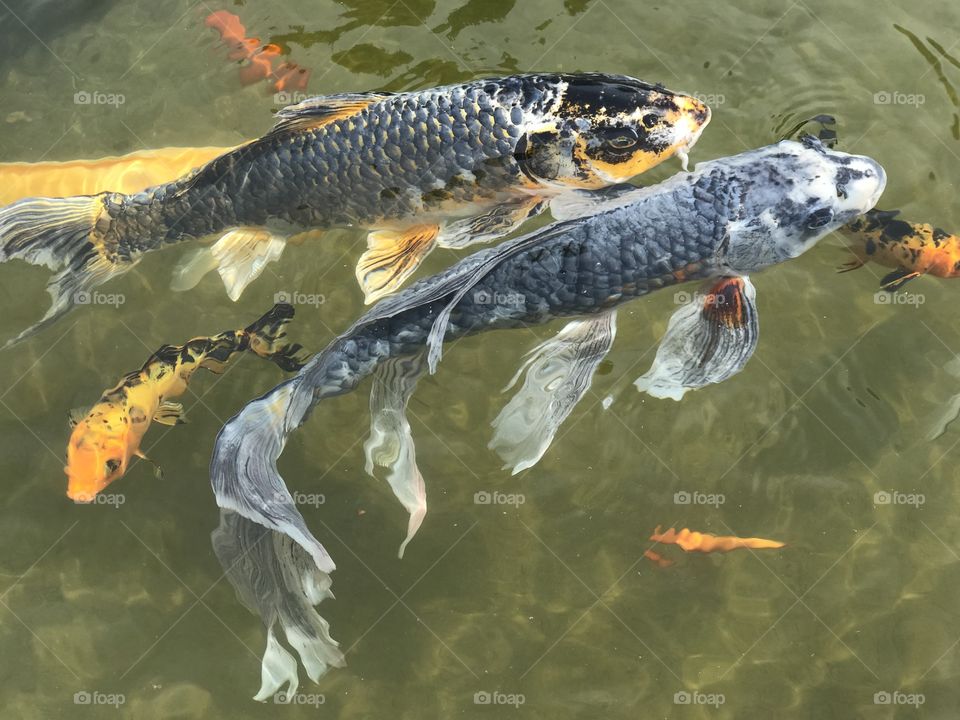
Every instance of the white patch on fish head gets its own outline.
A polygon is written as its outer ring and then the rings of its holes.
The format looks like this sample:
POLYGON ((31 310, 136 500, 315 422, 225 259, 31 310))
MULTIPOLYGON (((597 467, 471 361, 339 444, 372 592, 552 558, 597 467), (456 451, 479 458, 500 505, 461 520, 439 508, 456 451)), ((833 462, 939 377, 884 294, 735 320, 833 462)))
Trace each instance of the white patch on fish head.
POLYGON ((800 255, 822 238, 872 208, 878 200, 885 186, 886 176, 882 167, 870 158, 828 150, 813 138, 800 142, 786 141, 735 157, 698 165, 697 174, 715 171, 724 174, 726 182, 741 187, 739 218, 730 225, 724 262, 733 270, 748 272, 800 255))

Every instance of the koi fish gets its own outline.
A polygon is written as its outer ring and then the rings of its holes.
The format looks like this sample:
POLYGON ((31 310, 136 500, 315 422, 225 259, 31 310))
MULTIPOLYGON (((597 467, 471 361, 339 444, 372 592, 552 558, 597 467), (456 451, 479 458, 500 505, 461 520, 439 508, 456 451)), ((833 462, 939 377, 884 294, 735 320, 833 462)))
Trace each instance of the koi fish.
POLYGON ((283 343, 285 325, 293 318, 294 310, 290 305, 278 304, 246 329, 225 332, 209 337, 195 337, 182 346, 165 345, 155 352, 140 369, 123 377, 116 386, 104 392, 100 399, 89 411, 75 413, 71 419, 72 431, 67 450, 68 497, 77 502, 91 502, 100 491, 124 475, 133 456, 149 460, 140 449, 141 442, 152 421, 172 426, 184 422, 182 405, 169 400, 186 391, 191 376, 200 367, 219 374, 235 355, 248 350, 288 371, 299 370, 304 364, 300 345, 283 343))
POLYGON ((265 79, 272 78, 272 88, 275 92, 306 89, 309 77, 309 70, 291 62, 279 62, 283 51, 278 45, 271 43, 261 45, 259 38, 246 36, 246 30, 237 15, 222 10, 211 13, 205 20, 205 25, 217 31, 220 35, 221 42, 230 48, 229 59, 245 63, 240 70, 240 80, 243 85, 249 85, 265 79))
POLYGON ((171 147, 136 152, 91 160, 29 163, 0 163, 0 205, 6 205, 28 197, 66 197, 76 195, 89 195, 110 191, 130 194, 155 185, 169 182, 231 150, 227 147, 171 147))
POLYGON ((733 536, 718 536, 707 533, 701 533, 684 528, 679 531, 671 528, 663 533, 658 525, 649 539, 662 544, 669 544, 676 545, 686 552, 691 552, 695 551, 704 553, 723 552, 744 548, 755 549, 775 549, 784 547, 784 543, 761 538, 744 538, 733 536))
MULTIPOLYGON (((373 407, 367 467, 389 467, 392 492, 408 510, 407 544, 426 513, 426 496, 404 410, 420 376, 436 369, 443 343, 488 330, 531 327, 557 318, 580 317, 579 322, 599 321, 609 326, 609 314, 621 305, 660 289, 698 279, 726 295, 744 286, 726 282, 798 256, 823 237, 874 206, 887 182, 883 168, 871 158, 830 151, 811 137, 800 143, 789 141, 705 163, 652 187, 631 189, 595 199, 594 212, 558 222, 465 258, 444 272, 422 280, 370 309, 294 376, 243 408, 219 432, 211 464, 211 481, 218 505, 289 537, 309 553, 318 570, 328 574, 336 568, 332 558, 308 528, 275 465, 290 434, 301 425, 319 401, 355 390, 370 375, 379 397, 373 407)), ((661 378, 698 387, 741 370, 750 354, 717 352, 716 332, 701 327, 713 325, 725 333, 730 323, 757 317, 752 296, 744 291, 720 323, 714 313, 684 311, 681 331, 689 342, 673 345, 674 362, 662 362, 661 378)), ((579 372, 550 383, 563 410, 553 413, 554 421, 566 417, 585 383, 579 372)), ((594 341, 581 344, 590 364, 603 348, 594 341)), ((564 339, 574 346, 591 333, 577 332, 564 339)), ((556 431, 552 421, 543 432, 556 431)))
POLYGON ((898 218, 899 211, 873 210, 841 229, 843 233, 855 241, 849 245, 855 258, 844 265, 837 272, 846 272, 860 268, 870 260, 895 269, 880 280, 882 289, 892 292, 901 288, 910 280, 925 274, 946 278, 960 277, 960 237, 928 224, 907 222, 898 218))
POLYGON ((0 262, 16 258, 57 271, 46 286, 54 301, 43 318, 6 344, 21 340, 70 310, 77 292, 88 290, 133 267, 145 253, 180 241, 219 236, 214 245, 191 256, 176 275, 177 290, 191 287, 209 270, 218 269, 232 300, 282 252, 290 234, 339 226, 361 226, 372 230, 356 273, 369 303, 397 288, 435 245, 457 248, 501 237, 546 208, 551 198, 570 188, 596 188, 625 181, 675 155, 684 160, 710 118, 709 108, 697 99, 622 76, 586 73, 512 76, 401 94, 370 92, 311 98, 280 112, 278 124, 268 134, 219 157, 183 178, 131 195, 115 192, 59 199, 31 198, 0 209, 0 262))

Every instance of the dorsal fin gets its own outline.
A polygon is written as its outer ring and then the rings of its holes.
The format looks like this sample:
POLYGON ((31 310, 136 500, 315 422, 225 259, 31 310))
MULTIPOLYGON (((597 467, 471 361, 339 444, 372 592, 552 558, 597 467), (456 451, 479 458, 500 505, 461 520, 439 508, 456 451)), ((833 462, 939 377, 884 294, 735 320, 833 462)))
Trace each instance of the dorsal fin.
POLYGON ((298 130, 317 128, 342 118, 357 114, 370 105, 394 94, 379 91, 366 93, 347 93, 309 98, 297 104, 285 107, 277 113, 278 121, 269 134, 298 130))

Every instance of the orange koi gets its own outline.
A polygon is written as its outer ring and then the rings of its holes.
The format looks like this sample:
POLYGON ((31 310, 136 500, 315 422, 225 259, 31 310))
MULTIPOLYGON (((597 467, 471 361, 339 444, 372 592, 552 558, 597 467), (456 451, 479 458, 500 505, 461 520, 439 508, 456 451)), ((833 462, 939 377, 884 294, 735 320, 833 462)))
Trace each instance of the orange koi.
POLYGON ((212 13, 205 19, 204 24, 220 33, 220 41, 229 48, 228 59, 245 63, 241 68, 239 73, 240 81, 243 85, 249 85, 270 78, 274 92, 305 89, 309 78, 309 71, 292 62, 279 62, 283 49, 274 43, 261 44, 259 37, 246 37, 246 29, 237 15, 221 10, 212 13))
POLYGON ((300 345, 281 342, 285 336, 284 328, 294 316, 293 306, 278 304, 247 328, 192 339, 181 346, 164 345, 153 354, 140 369, 124 376, 116 386, 106 391, 89 411, 73 413, 71 419, 72 433, 68 443, 66 473, 68 477, 67 496, 76 502, 91 502, 99 492, 124 475, 133 457, 149 460, 139 447, 152 421, 173 426, 185 422, 182 405, 169 400, 185 392, 193 372, 202 367, 219 374, 234 356, 248 350, 288 371, 299 370, 306 361, 300 345))
POLYGON ((944 278, 960 277, 960 238, 930 224, 908 222, 897 218, 899 211, 872 210, 842 228, 843 233, 853 240, 850 246, 855 258, 839 268, 837 272, 846 272, 860 268, 870 260, 895 269, 881 280, 881 288, 892 292, 899 289, 911 279, 926 274, 944 278))
POLYGON ((720 536, 692 531, 686 528, 677 531, 671 528, 661 534, 661 529, 658 525, 649 539, 659 543, 676 545, 687 552, 697 551, 705 553, 724 552, 742 548, 757 549, 774 549, 784 547, 784 543, 772 540, 760 538, 744 538, 733 536, 720 536))

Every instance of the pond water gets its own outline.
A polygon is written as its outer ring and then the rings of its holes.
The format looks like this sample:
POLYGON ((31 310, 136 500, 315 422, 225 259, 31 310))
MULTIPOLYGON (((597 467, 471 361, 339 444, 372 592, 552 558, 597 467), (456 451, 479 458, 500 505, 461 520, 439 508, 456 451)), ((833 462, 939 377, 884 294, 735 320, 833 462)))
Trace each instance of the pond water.
MULTIPOLYGON (((505 386, 529 349, 563 324, 470 337, 446 353, 439 372, 421 381, 409 410, 431 509, 402 561, 395 556, 407 518, 385 483, 365 475, 362 445, 369 425, 366 389, 323 403, 289 444, 279 466, 294 491, 323 494, 325 502, 301 510, 335 560, 334 599, 320 606, 348 661, 314 684, 302 672, 298 705, 256 704, 265 634, 259 619, 240 604, 210 546, 219 519, 206 472, 216 432, 243 404, 283 379, 277 367, 246 357, 222 375, 198 374, 184 399, 190 424, 152 429, 144 448, 166 471, 161 481, 141 462, 113 487, 123 504, 78 506, 66 499, 63 465, 68 409, 87 404, 160 345, 248 324, 282 291, 323 295, 323 304, 300 306, 290 336, 317 351, 364 310, 352 269, 365 234, 343 230, 290 250, 234 304, 213 275, 186 294, 167 290, 169 274, 185 247, 153 254, 104 289, 123 296, 122 305, 80 307, 54 326, 3 354, 0 370, 0 470, 7 486, 0 507, 0 703, 10 718, 434 718, 956 718, 960 712, 960 490, 955 482, 960 424, 929 441, 928 430, 960 390, 960 379, 946 367, 960 349, 953 280, 913 280, 911 303, 876 302, 881 267, 834 273, 850 255, 836 235, 800 258, 754 277, 761 317, 760 347, 743 373, 676 402, 639 395, 629 383, 646 370, 675 305, 672 292, 654 294, 622 308, 616 342, 589 392, 540 464, 512 478, 487 445, 505 386), (677 563, 662 569, 642 558, 657 525, 784 541, 784 549, 705 555, 658 548, 677 563), (521 494, 522 504, 477 504, 475 492, 521 494), (715 502, 682 504, 683 492, 715 502), (608 411, 599 401, 613 391, 618 399, 608 411)), ((309 93, 410 89, 532 69, 622 72, 705 97, 715 114, 690 160, 721 157, 774 141, 796 123, 821 112, 836 116, 841 149, 873 156, 890 178, 880 207, 901 209, 905 217, 959 230, 960 108, 960 8, 947 2, 640 2, 620 0, 366 0, 235 3, 78 0, 72 3, 0 1, 0 162, 94 158, 152 147, 234 145, 267 131, 278 103, 262 83, 245 86, 203 18, 220 8, 239 14, 249 33, 279 45, 310 72, 309 93), (121 96, 124 102, 76 104, 79 92, 121 96)), ((0 267, 3 338, 34 321, 45 305, 44 270, 17 263, 0 267)), ((446 250, 432 255, 421 273, 437 272, 455 258, 446 250)), ((678 170, 671 160, 648 177, 653 182, 678 170)))

